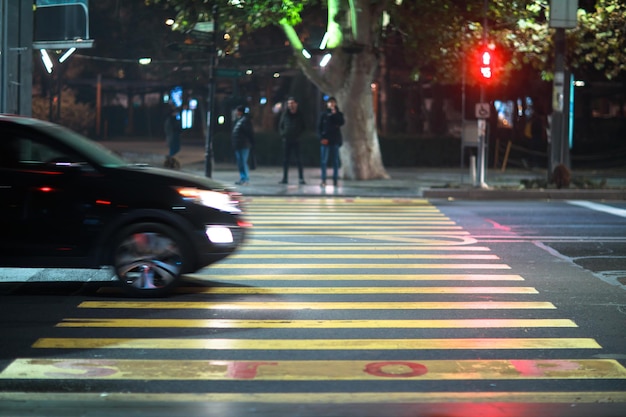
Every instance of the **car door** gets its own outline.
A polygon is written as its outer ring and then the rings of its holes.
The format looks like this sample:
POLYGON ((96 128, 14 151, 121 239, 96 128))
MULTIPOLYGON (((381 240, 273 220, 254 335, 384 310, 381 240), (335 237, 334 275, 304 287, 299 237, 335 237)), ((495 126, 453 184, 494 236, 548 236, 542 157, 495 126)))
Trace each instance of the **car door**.
POLYGON ((93 194, 102 175, 84 161, 80 154, 64 146, 45 134, 35 131, 16 127, 8 132, 4 131, 1 139, 4 156, 0 170, 0 257, 5 257, 3 264, 12 263, 16 266, 80 266, 84 257, 92 248, 93 237, 97 232, 93 219, 93 194))

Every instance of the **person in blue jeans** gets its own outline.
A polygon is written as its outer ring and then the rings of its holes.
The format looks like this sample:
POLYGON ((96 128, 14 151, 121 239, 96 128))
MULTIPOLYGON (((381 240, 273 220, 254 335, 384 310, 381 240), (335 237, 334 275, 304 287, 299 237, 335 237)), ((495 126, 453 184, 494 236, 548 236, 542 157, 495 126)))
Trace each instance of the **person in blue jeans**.
POLYGON ((327 165, 330 156, 333 169, 333 185, 337 187, 338 181, 339 157, 339 149, 342 144, 342 136, 340 128, 344 123, 344 115, 338 108, 336 98, 330 97, 327 101, 327 110, 321 114, 318 126, 318 132, 321 147, 320 152, 321 182, 322 187, 326 186, 327 172, 327 165))
POLYGON ((180 150, 181 146, 180 138, 182 130, 182 126, 181 122, 179 109, 174 106, 169 106, 169 112, 165 119, 164 127, 167 146, 168 144, 168 155, 165 157, 164 166, 169 168, 180 169, 180 163, 175 156, 180 150))
POLYGON ((236 109, 236 118, 232 129, 231 140, 240 176, 240 180, 235 183, 238 185, 247 185, 250 179, 249 176, 248 159, 250 154, 250 150, 254 144, 254 133, 253 128, 249 114, 245 112, 245 106, 238 106, 236 109))

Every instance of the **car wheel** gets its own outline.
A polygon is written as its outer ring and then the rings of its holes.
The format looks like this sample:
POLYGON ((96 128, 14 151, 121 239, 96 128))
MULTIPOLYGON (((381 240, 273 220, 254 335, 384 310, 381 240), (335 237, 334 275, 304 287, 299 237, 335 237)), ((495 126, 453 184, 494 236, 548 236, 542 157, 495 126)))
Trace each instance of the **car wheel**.
POLYGON ((154 223, 143 223, 128 227, 118 234, 113 251, 113 264, 115 272, 125 291, 135 296, 159 296, 167 294, 177 283, 187 261, 186 241, 172 228, 162 224, 154 223))

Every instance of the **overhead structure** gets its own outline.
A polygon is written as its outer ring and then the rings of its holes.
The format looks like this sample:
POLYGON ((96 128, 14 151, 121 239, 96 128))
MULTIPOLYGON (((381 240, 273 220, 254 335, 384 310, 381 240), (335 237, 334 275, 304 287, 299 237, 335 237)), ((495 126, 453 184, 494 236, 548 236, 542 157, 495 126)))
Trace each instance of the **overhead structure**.
POLYGON ((90 37, 89 30, 89 13, 88 0, 37 0, 34 12, 34 32, 33 47, 36 49, 56 49, 89 48, 93 47, 93 41, 90 37))
POLYGON ((32 112, 32 78, 33 4, 32 0, 0 0, 0 113, 9 113, 30 116, 32 112))

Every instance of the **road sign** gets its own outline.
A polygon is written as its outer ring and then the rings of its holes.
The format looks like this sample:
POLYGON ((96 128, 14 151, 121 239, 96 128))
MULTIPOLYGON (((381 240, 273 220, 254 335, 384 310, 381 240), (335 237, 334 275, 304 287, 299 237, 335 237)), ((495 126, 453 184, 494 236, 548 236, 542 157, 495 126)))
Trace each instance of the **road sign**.
POLYGON ((94 40, 90 40, 89 29, 89 10, 87 0, 37 0, 34 10, 34 34, 33 45, 35 49, 44 49, 49 48, 64 49, 73 47, 78 48, 91 48, 94 40))
POLYGON ((241 77, 244 75, 244 71, 238 69, 228 68, 216 68, 215 71, 216 71, 216 75, 217 77, 228 78, 236 78, 241 77))
POLYGON ((213 48, 211 44, 201 43, 169 43, 166 47, 171 50, 179 52, 188 52, 205 53, 209 53, 213 52, 213 48))
POLYGON ((193 38, 204 41, 212 42, 214 38, 214 24, 213 20, 208 22, 199 22, 195 24, 193 28, 189 33, 193 38))
POLYGON ((489 103, 477 103, 475 107, 475 117, 479 119, 488 119, 490 116, 490 107, 489 103))

